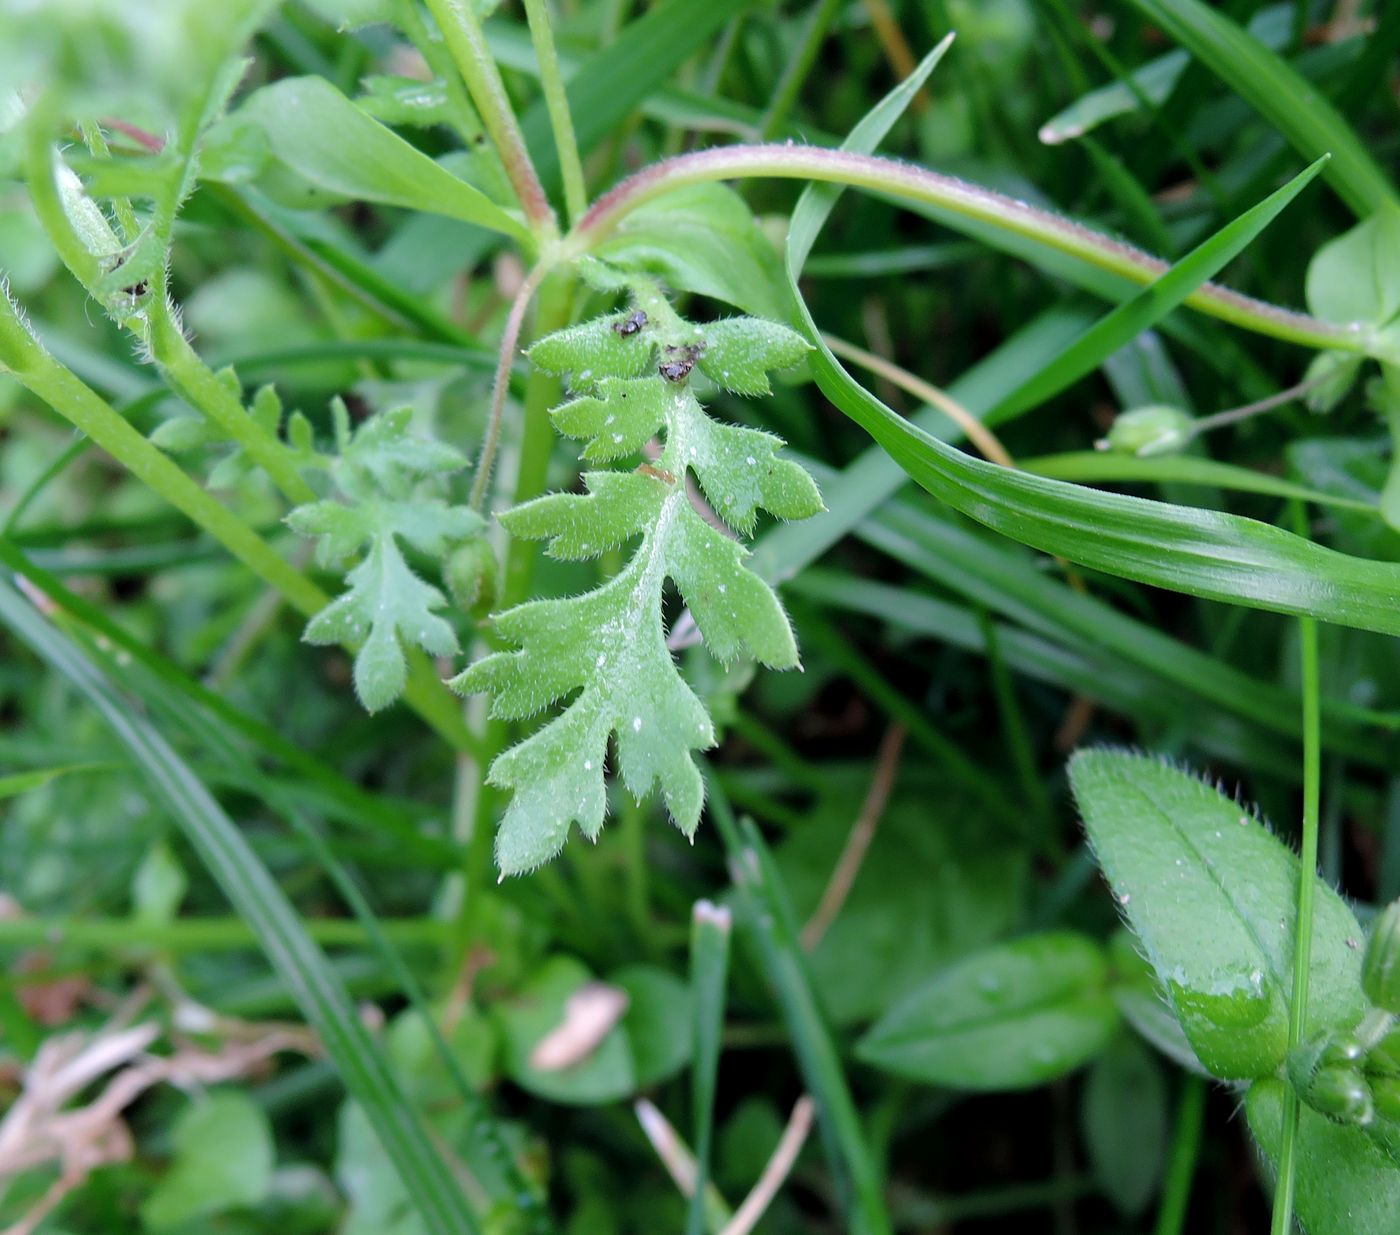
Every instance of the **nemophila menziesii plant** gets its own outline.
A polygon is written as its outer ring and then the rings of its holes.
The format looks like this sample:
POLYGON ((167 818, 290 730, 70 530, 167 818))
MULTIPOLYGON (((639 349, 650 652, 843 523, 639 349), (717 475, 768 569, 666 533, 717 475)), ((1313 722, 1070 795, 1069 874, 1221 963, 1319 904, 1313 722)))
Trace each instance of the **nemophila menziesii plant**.
POLYGON ((0 1228, 23 1235, 210 1230, 401 1235, 1005 1231, 1390 1235, 1400 1229, 1400 676, 1400 226, 1397 5, 1168 0, 812 3, 410 0, 0 1, 0 805, 0 1228))

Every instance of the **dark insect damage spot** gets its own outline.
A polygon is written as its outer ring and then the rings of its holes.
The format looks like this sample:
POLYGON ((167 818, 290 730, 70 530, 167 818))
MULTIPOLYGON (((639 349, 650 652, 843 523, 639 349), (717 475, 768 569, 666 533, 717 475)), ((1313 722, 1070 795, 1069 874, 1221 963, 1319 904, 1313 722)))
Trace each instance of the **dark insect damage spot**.
POLYGON ((670 345, 664 349, 664 358, 658 366, 659 373, 666 380, 677 383, 685 379, 691 371, 700 353, 703 349, 703 345, 689 344, 680 346, 670 345))

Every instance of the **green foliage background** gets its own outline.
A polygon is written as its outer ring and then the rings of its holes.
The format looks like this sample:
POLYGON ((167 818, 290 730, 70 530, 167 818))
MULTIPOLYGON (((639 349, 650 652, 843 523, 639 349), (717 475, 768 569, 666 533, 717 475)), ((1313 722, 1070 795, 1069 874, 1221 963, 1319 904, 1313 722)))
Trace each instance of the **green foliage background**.
POLYGON ((1397 635, 1400 631, 1399 6, 1175 0, 812 3, 408 0, 0 1, 0 931, 0 1224, 15 1232, 528 1232, 1257 1231, 1379 1235, 1400 1229, 1400 922, 1376 914, 1400 894, 1397 635))

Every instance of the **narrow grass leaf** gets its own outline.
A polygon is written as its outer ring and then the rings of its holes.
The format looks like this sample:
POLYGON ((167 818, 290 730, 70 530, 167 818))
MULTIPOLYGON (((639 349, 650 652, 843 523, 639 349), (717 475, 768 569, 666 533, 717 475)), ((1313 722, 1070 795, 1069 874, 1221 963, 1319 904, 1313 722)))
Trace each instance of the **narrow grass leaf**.
POLYGON ((1379 514, 1374 503, 1345 497, 1290 482, 1271 474, 1220 461, 1192 456, 1152 456, 1142 457, 1099 451, 1079 451, 1017 460, 1022 470, 1048 478, 1079 483, 1143 483, 1195 485, 1207 488, 1253 493, 1314 503, 1318 505, 1358 511, 1379 520, 1379 514))
POLYGON ((996 412, 1009 416, 1022 409, 1037 406, 1099 366, 1104 360, 1154 325, 1240 254, 1327 164, 1325 155, 1275 192, 1211 236, 1146 287, 1108 313, 1052 363, 1039 370, 997 404, 996 412))
MULTIPOLYGON (((567 82, 566 93, 580 151, 586 153, 600 143, 628 114, 668 80, 676 68, 685 61, 732 16, 745 8, 751 0, 665 0, 628 25, 606 48, 580 66, 567 82)), ((542 98, 523 115, 521 127, 541 182, 549 189, 557 185, 560 171, 546 104, 542 98)))
POLYGON ((695 905, 692 916, 691 947, 691 976, 695 1044, 692 1077, 692 1100, 694 1112, 695 1181, 688 1209, 686 1235, 704 1235, 707 1216, 707 1186, 710 1180, 717 1078, 722 1045, 731 927, 731 911, 702 900, 695 905))
POLYGON ((1131 0, 1132 5, 1187 49, 1279 131, 1305 157, 1313 160, 1329 153, 1332 157, 1324 176, 1360 219, 1385 208, 1400 208, 1400 195, 1348 123, 1319 91, 1309 84, 1299 73, 1219 9, 1197 0, 1131 0))
POLYGON ((765 971, 780 1004, 806 1086, 817 1105, 824 1146, 852 1235, 892 1235, 892 1225, 885 1205, 881 1183, 826 1020, 809 975, 793 917, 777 868, 757 829, 748 820, 737 822, 717 778, 707 775, 710 791, 709 812, 722 836, 737 894, 735 903, 741 924, 756 946, 765 971))
POLYGON ((0 621, 87 698, 130 752, 238 913, 253 927, 261 947, 336 1064, 348 1091, 370 1114, 380 1138, 432 1235, 461 1235, 481 1228, 384 1058, 364 1027, 350 996, 304 928, 289 900, 251 849, 244 836, 166 739, 124 699, 72 641, 52 628, 8 583, 0 583, 0 621))
POLYGON ((117 765, 91 762, 87 763, 72 764, 32 770, 0 777, 0 800, 19 795, 44 786, 57 779, 69 775, 104 770, 108 770, 117 765))

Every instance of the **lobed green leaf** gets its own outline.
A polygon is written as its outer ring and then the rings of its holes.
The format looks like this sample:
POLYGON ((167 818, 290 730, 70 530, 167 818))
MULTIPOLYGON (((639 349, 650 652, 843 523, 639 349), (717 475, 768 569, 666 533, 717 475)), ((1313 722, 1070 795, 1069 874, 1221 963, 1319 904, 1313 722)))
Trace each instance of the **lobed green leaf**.
MULTIPOLYGON (((651 315, 638 309, 576 325, 540 340, 529 352, 533 361, 587 391, 552 412, 559 430, 586 441, 584 458, 603 461, 635 453, 656 435, 665 440, 655 459, 631 473, 587 472, 584 494, 548 494, 501 516, 511 535, 546 540, 552 556, 581 561, 640 536, 642 540, 625 570, 583 596, 527 602, 495 617, 498 633, 516 649, 490 654, 451 682, 455 690, 493 694, 492 715, 519 720, 567 698, 566 710, 496 760, 489 773, 491 783, 515 791, 497 834, 497 861, 503 875, 528 870, 555 855, 576 820, 587 836, 597 837, 607 811, 605 771, 611 742, 624 783, 640 799, 657 783, 676 826, 693 837, 705 792, 691 753, 713 744, 714 728, 703 705, 679 674, 666 643, 663 602, 667 580, 678 588, 707 647, 722 662, 746 655, 777 669, 798 665, 797 647, 787 617, 770 586, 745 566, 747 550, 698 511, 685 481, 691 472, 728 526, 751 531, 761 507, 785 518, 800 518, 822 509, 815 484, 801 466, 776 456, 781 440, 755 430, 720 424, 707 417, 689 384, 697 359, 710 351, 710 329, 683 324, 658 296, 647 300, 651 315)), ((805 343, 788 329, 738 318, 715 333, 717 354, 731 356, 740 386, 755 390, 768 369, 789 365, 806 351, 805 343)))

